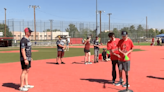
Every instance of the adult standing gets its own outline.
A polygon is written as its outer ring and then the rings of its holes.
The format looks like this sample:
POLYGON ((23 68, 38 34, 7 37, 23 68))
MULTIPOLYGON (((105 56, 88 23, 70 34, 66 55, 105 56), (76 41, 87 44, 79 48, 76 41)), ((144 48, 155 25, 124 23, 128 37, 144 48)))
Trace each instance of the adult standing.
POLYGON ((62 37, 59 36, 58 38, 60 39, 56 42, 57 46, 57 55, 56 64, 60 64, 58 62, 59 58, 61 60, 61 64, 65 64, 62 60, 62 59, 64 55, 64 50, 65 48, 64 41, 62 41, 62 37))
POLYGON ((87 37, 87 40, 82 44, 85 44, 84 51, 85 55, 84 60, 85 64, 92 64, 92 62, 90 62, 90 54, 91 56, 90 49, 90 42, 91 38, 89 37, 87 37), (88 56, 88 62, 86 61, 87 59, 88 56))
POLYGON ((34 32, 29 28, 25 28, 24 31, 25 32, 25 36, 21 39, 20 44, 20 57, 22 72, 20 78, 20 89, 19 87, 20 91, 28 91, 28 88, 33 88, 34 86, 28 84, 28 76, 29 70, 31 67, 31 62, 33 59, 31 57, 31 43, 29 37, 31 36, 31 32, 34 32))
POLYGON ((130 67, 131 53, 133 50, 134 45, 133 44, 132 40, 128 37, 128 32, 124 31, 122 31, 121 35, 122 33, 122 39, 119 41, 117 47, 118 45, 119 55, 120 55, 119 62, 119 69, 120 81, 115 85, 117 86, 121 85, 123 83, 122 76, 122 70, 126 71, 125 72, 126 78, 126 82, 123 86, 123 87, 127 87, 125 86, 128 85, 128 88, 130 86, 128 82, 127 84, 128 74, 128 71, 130 71, 130 67), (129 58, 129 60, 125 60, 125 56, 128 56, 129 58))
POLYGON ((94 47, 94 63, 98 63, 99 50, 99 46, 101 45, 99 42, 98 38, 97 36, 93 43, 94 47))
POLYGON ((117 45, 120 39, 119 38, 115 38, 114 32, 113 34, 112 32, 108 34, 108 36, 110 39, 110 41, 108 41, 107 46, 107 50, 109 50, 111 54, 110 53, 112 64, 112 75, 113 79, 112 77, 113 84, 115 84, 116 76, 117 78, 116 73, 116 65, 119 66, 118 62, 118 58, 120 58, 120 57, 117 45))
POLYGON ((69 51, 69 42, 67 37, 66 42, 66 50, 69 51))

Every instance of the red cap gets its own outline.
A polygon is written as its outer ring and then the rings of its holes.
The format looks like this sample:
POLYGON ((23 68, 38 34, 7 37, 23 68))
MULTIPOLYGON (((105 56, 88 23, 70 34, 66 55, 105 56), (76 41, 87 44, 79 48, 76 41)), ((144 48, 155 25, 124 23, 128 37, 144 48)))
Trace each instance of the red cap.
POLYGON ((26 27, 24 30, 24 32, 33 32, 30 28, 26 27))

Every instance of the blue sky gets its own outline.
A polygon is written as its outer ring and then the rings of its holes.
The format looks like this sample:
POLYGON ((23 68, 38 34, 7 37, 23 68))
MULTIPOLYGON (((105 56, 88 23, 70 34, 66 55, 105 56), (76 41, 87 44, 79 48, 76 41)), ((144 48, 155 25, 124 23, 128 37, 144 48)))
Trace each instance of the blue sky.
MULTIPOLYGON (((38 5, 42 8, 36 10, 36 19, 39 20, 49 20, 49 19, 65 21, 82 21, 95 22, 96 20, 96 14, 95 16, 96 8, 96 0, 0 0, 0 20, 4 20, 4 8, 7 8, 7 19, 18 19, 33 20, 33 8, 28 8, 29 5, 38 5)), ((107 14, 112 12, 111 19, 111 23, 127 23, 142 24, 146 24, 146 15, 148 18, 148 22, 149 28, 154 28, 163 29, 164 27, 164 0, 98 0, 98 10, 104 10, 105 12, 106 13, 102 13, 102 22, 108 22, 109 18, 107 14)), ((99 15, 98 17, 98 22, 99 20, 99 15)))

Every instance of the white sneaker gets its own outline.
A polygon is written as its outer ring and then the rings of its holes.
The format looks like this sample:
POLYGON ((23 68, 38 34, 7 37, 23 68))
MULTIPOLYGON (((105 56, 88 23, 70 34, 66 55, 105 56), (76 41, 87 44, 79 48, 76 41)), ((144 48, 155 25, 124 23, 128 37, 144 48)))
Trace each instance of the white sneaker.
POLYGON ((119 81, 119 82, 115 84, 115 86, 119 86, 123 84, 123 81, 119 81))
POLYGON ((22 91, 28 91, 28 88, 24 87, 20 87, 19 90, 22 91))
MULTIPOLYGON (((126 83, 122 86, 125 87, 127 86, 126 83)), ((129 87, 130 87, 129 83, 128 86, 129 87)))
POLYGON ((88 64, 92 64, 92 62, 88 62, 88 64))
POLYGON ((34 86, 32 85, 26 85, 23 87, 28 88, 34 88, 34 86))
POLYGON ((87 62, 83 63, 87 65, 88 63, 87 62))

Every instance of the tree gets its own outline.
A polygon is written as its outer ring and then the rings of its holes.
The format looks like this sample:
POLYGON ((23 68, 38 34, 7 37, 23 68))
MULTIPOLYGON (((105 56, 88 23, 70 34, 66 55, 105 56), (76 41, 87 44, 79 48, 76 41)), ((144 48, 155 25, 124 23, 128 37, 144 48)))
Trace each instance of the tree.
MULTIPOLYGON (((6 37, 13 37, 13 35, 9 30, 9 28, 6 24, 6 37)), ((0 24, 0 32, 3 32, 3 38, 5 35, 5 24, 0 24)))
MULTIPOLYGON (((60 31, 60 29, 54 29, 53 31, 52 29, 52 32, 60 31)), ((50 29, 45 30, 47 31, 42 31, 45 32, 51 32, 51 31, 50 29)))
POLYGON ((67 33, 68 31, 70 35, 72 37, 78 37, 79 33, 78 29, 77 28, 74 24, 69 24, 69 28, 65 29, 67 33))
POLYGON ((144 36, 146 32, 145 32, 143 27, 141 26, 143 25, 139 25, 137 28, 137 34, 139 37, 143 37, 144 36))
POLYGON ((159 34, 163 34, 164 32, 164 30, 162 28, 159 33, 159 34))
POLYGON ((135 32, 135 28, 133 24, 132 26, 130 26, 129 30, 131 33, 135 32))
POLYGON ((157 28, 155 31, 157 35, 159 34, 159 30, 157 28))
POLYGON ((154 29, 150 28, 152 29, 147 30, 149 31, 149 37, 153 38, 153 36, 154 38, 156 34, 154 29))
POLYGON ((119 38, 120 37, 120 33, 117 28, 115 28, 113 29, 113 33, 114 33, 116 38, 119 38))

